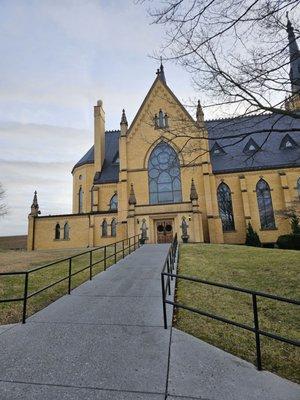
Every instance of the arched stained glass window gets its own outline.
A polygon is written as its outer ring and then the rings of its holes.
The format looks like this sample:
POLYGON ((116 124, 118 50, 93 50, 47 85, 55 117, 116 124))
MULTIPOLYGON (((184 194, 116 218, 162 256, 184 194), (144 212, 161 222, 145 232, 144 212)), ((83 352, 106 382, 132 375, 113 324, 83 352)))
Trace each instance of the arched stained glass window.
POLYGON ((106 219, 104 219, 101 226, 102 230, 102 237, 106 237, 107 235, 107 223, 106 219))
POLYGON ((80 187, 78 195, 79 199, 79 205, 78 212, 81 213, 83 212, 83 191, 82 187, 80 187))
POLYGON ((297 186, 298 196, 300 200, 300 178, 299 176, 297 183, 297 186))
POLYGON ((69 228, 70 230, 69 225, 67 221, 64 225, 64 240, 68 240, 69 238, 69 228))
POLYGON ((264 179, 260 179, 256 186, 256 190, 258 206, 261 226, 262 229, 271 229, 275 228, 275 221, 273 208, 271 195, 270 188, 268 184, 264 179))
POLYGON ((235 229, 233 210, 232 204, 232 200, 231 191, 228 185, 223 182, 218 186, 217 193, 219 211, 222 222, 223 231, 231 231, 235 229))
POLYGON ((111 235, 112 237, 116 237, 116 235, 117 223, 115 219, 113 219, 111 223, 111 235))
POLYGON ((171 203, 181 202, 182 200, 180 169, 180 163, 177 154, 171 146, 164 142, 160 142, 154 149, 151 154, 149 159, 148 166, 149 196, 149 200, 150 204, 171 203))
POLYGON ((117 194, 114 194, 111 199, 110 202, 110 210, 117 210, 118 208, 118 198, 117 194))
POLYGON ((58 222, 55 227, 55 239, 58 240, 60 239, 60 225, 58 222))

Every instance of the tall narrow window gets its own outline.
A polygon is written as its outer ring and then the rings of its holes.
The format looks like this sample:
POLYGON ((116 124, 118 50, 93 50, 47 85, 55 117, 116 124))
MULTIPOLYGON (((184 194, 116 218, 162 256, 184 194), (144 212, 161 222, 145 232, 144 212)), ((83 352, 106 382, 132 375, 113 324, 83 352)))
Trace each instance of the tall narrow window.
POLYGON ((297 185, 298 196, 300 200, 300 178, 298 178, 297 185))
POLYGON ((79 201, 79 205, 78 212, 81 213, 83 212, 83 192, 82 187, 80 187, 78 195, 79 201))
POLYGON ((164 142, 160 142, 154 149, 151 154, 149 159, 148 166, 149 196, 149 200, 150 204, 171 203, 182 202, 180 167, 179 159, 175 151, 171 146, 164 142))
POLYGON ((264 179, 260 179, 256 186, 256 190, 258 206, 261 226, 262 229, 275 229, 275 221, 273 208, 271 194, 270 189, 268 184, 264 179))
POLYGON ((111 199, 110 202, 110 211, 113 211, 118 209, 118 198, 117 194, 114 194, 111 199))
POLYGON ((64 240, 68 240, 69 238, 69 225, 67 221, 64 225, 64 240))
POLYGON ((117 223, 115 219, 113 219, 111 223, 111 235, 112 237, 116 237, 116 235, 117 223))
POLYGON ((102 233, 102 237, 106 237, 107 235, 107 223, 106 219, 104 219, 101 226, 102 233))
POLYGON ((60 226, 58 222, 55 227, 55 239, 58 240, 60 239, 60 226))
POLYGON ((232 204, 232 200, 230 188, 229 189, 228 185, 223 182, 218 186, 217 193, 217 195, 219 211, 221 217, 222 223, 223 231, 231 231, 235 229, 233 210, 232 204))

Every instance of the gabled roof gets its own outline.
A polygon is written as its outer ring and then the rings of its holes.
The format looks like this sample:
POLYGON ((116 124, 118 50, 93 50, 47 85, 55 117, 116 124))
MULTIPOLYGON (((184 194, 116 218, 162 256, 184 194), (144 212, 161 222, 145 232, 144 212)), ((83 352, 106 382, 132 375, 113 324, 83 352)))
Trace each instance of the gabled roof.
POLYGON ((269 114, 265 115, 260 115, 244 117, 206 121, 206 125, 208 132, 210 150, 216 141, 228 153, 215 157, 211 157, 213 172, 217 173, 241 171, 274 168, 278 168, 300 166, 300 120, 289 117, 276 114, 269 114), (281 141, 288 132, 293 141, 299 145, 288 152, 280 148, 281 141), (251 137, 261 149, 253 154, 246 154, 242 151, 251 137))

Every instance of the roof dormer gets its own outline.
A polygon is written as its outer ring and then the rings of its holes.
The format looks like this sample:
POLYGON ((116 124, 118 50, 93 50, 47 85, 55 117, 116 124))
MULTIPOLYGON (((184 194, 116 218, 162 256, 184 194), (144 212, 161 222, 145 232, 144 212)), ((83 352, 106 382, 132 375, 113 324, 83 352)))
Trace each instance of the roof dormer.
POLYGON ((244 153, 247 154, 252 154, 260 150, 260 146, 254 141, 251 137, 245 146, 243 150, 244 153))
POLYGON ((280 149, 283 150, 291 150, 296 148, 297 147, 298 147, 297 143, 291 137, 289 134, 286 134, 282 140, 280 145, 280 149))

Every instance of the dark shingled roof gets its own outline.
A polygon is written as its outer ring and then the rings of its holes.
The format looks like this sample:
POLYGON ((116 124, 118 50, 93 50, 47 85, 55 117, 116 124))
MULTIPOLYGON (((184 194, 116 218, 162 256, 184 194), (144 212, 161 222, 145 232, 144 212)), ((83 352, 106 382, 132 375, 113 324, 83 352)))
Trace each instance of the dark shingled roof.
MULTIPOLYGON (((293 119, 287 116, 283 116, 275 114, 262 115, 205 121, 208 131, 210 150, 216 142, 226 152, 217 155, 211 154, 211 160, 214 173, 233 172, 286 167, 300 166, 300 120, 293 119), (288 133, 297 145, 297 147, 292 149, 280 149, 281 141, 288 133), (248 153, 244 153, 244 149, 251 137, 261 149, 252 156, 248 153), (278 132, 274 131, 269 135, 273 128, 284 132, 278 132), (289 131, 289 129, 296 129, 296 131, 289 131), (254 132, 249 136, 250 132, 254 132), (240 136, 244 134, 248 136, 240 136)), ((119 141, 120 131, 107 131, 105 134, 105 159, 101 171, 95 174, 94 183, 103 183, 118 182, 119 176, 119 164, 114 162, 116 156, 119 150, 119 141)), ((73 168, 94 162, 94 145, 80 160, 73 168)))
POLYGON ((300 121, 287 116, 283 116, 276 114, 262 115, 207 121, 206 126, 208 130, 209 142, 210 150, 216 141, 226 153, 216 154, 211 153, 211 160, 214 173, 227 172, 232 172, 287 167, 300 166, 300 121), (248 153, 244 153, 244 149, 251 137, 261 149, 252 156, 248 153), (287 133, 297 145, 294 149, 280 149, 282 139, 286 136, 287 133), (250 136, 245 134, 253 133, 250 136), (283 132, 276 132, 278 130, 283 132))
POLYGON ((119 151, 119 139, 120 133, 119 129, 114 131, 105 131, 105 159, 101 171, 96 173, 94 179, 95 184, 103 183, 118 182, 119 178, 119 163, 114 162, 119 151))

